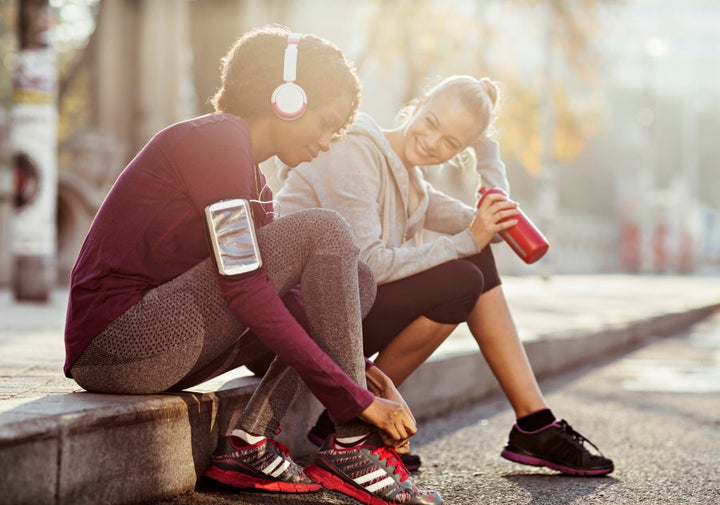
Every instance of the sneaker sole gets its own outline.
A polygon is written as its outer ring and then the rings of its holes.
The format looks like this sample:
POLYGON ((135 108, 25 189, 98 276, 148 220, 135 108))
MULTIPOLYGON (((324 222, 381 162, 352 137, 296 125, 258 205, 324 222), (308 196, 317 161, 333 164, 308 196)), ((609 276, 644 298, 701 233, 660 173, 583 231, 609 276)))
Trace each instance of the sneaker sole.
POLYGON ((345 482, 343 479, 327 470, 320 467, 312 462, 305 470, 305 474, 313 480, 323 485, 325 488, 336 491, 356 499, 362 503, 368 505, 392 505, 391 503, 374 496, 368 492, 345 482))
POLYGON ((204 472, 204 476, 230 486, 246 489, 251 488, 277 492, 292 493, 303 493, 319 491, 323 486, 315 483, 304 484, 265 480, 253 477, 229 470, 225 470, 217 467, 212 466, 204 472))
POLYGON ((579 469, 566 466, 525 454, 520 454, 504 448, 501 453, 501 457, 513 462, 526 465, 540 467, 546 467, 566 474, 578 476, 599 476, 608 474, 613 471, 614 467, 595 469, 579 469))

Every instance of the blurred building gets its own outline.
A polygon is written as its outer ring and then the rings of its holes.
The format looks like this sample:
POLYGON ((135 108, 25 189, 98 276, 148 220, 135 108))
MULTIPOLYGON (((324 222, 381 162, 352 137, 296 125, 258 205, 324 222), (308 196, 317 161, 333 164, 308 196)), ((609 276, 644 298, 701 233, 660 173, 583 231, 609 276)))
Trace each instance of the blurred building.
MULTIPOLYGON (((568 105, 591 112, 595 134, 578 157, 553 167, 552 177, 543 180, 529 174, 523 165, 507 156, 513 195, 538 223, 550 215, 552 248, 548 258, 553 273, 632 271, 645 272, 690 272, 705 264, 720 264, 719 226, 720 188, 716 166, 720 159, 711 137, 719 125, 720 60, 720 3, 701 0, 637 0, 607 3, 590 19, 595 23, 589 29, 595 80, 579 80, 563 54, 550 46, 546 34, 557 28, 543 15, 544 4, 466 0, 410 2, 332 0, 103 0, 85 60, 93 94, 89 123, 61 144, 59 211, 60 278, 65 279, 99 202, 122 167, 156 131, 172 123, 210 110, 207 100, 218 86, 219 59, 238 35, 255 26, 277 21, 301 32, 313 32, 334 41, 358 65, 363 88, 362 108, 390 127, 396 111, 433 73, 472 72, 501 67, 529 88, 545 86, 549 67, 552 79, 562 82, 568 105), (413 48, 392 48, 389 40, 400 44, 413 36, 413 48), (539 194, 542 185, 553 190, 551 202, 539 194), (436 8, 423 18, 416 10, 436 8), (390 32, 377 23, 386 16, 390 32), (454 18, 434 14, 453 11, 454 18)), ((450 169, 433 175, 434 184, 471 201, 475 184, 473 173, 453 173, 450 169)), ((495 246, 504 273, 543 273, 543 263, 528 267, 503 248, 495 246)), ((6 245, 0 245, 0 284, 7 278, 6 245)), ((8 212, 0 201, 0 236, 8 212)), ((266 165, 272 180, 274 166, 266 165)))

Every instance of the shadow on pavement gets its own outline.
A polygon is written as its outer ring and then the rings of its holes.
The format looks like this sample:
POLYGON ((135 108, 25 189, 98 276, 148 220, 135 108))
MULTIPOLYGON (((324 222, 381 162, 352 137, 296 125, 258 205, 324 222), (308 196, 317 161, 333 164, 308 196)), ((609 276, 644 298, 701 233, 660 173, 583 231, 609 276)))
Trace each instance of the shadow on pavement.
POLYGON ((577 503, 580 498, 591 495, 595 497, 602 496, 602 490, 609 487, 620 483, 621 481, 611 476, 593 477, 577 477, 554 473, 512 472, 501 476, 516 486, 525 490, 532 496, 531 500, 526 505, 543 505, 547 504, 562 505, 577 503))

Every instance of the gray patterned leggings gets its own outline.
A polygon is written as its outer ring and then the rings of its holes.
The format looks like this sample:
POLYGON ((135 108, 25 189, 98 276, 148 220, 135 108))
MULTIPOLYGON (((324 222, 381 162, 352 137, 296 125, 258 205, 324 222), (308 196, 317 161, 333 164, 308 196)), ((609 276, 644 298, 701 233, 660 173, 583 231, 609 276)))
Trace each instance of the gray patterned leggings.
MULTIPOLYGON (((214 262, 208 259, 172 280, 148 292, 142 300, 113 322, 95 338, 72 367, 73 378, 85 389, 93 392, 127 394, 148 394, 190 387, 242 365, 268 352, 258 339, 230 313, 216 283, 214 262)), ((282 298, 297 284, 302 284, 302 297, 311 337, 358 384, 365 386, 361 319, 371 308, 375 295, 375 283, 370 269, 358 259, 358 249, 348 225, 336 212, 322 209, 310 209, 277 220, 257 231, 261 254, 269 277, 282 298)), ((301 380, 297 373, 276 359, 261 381, 236 425, 255 434, 274 436, 301 380)), ((371 429, 359 420, 337 427, 342 437, 368 433, 371 429)))

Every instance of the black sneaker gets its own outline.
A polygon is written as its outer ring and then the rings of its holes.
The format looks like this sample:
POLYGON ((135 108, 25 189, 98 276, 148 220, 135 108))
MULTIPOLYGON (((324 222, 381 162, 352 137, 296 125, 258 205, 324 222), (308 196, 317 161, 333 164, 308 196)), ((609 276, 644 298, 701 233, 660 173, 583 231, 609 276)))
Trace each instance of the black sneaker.
POLYGON ((349 448, 335 448, 335 435, 329 436, 323 443, 310 465, 305 469, 308 476, 329 489, 337 491, 354 498, 363 503, 373 505, 403 504, 408 505, 439 505, 443 503, 439 494, 433 491, 418 490, 413 484, 406 469, 393 448, 383 445, 378 436, 374 434, 362 444, 349 448))
POLYGON ((578 433, 564 420, 557 420, 550 425, 537 431, 529 432, 522 431, 516 424, 511 430, 508 443, 501 452, 501 456, 511 461, 527 465, 547 467, 567 474, 581 476, 596 476, 608 474, 615 469, 612 460, 605 458, 594 444, 578 433), (600 454, 592 454, 584 445, 585 441, 600 454))
MULTIPOLYGON (((310 442, 319 447, 328 436, 334 433, 335 427, 326 411, 323 411, 316 423, 311 429, 308 434, 307 437, 310 442)), ((408 471, 413 472, 417 471, 420 467, 422 463, 420 456, 418 454, 410 452, 410 453, 399 454, 400 458, 408 471)))
POLYGON ((250 488, 289 493, 299 493, 317 491, 322 487, 305 476, 304 469, 292 460, 285 446, 270 438, 252 445, 235 436, 222 436, 219 440, 217 448, 211 457, 211 464, 203 475, 221 483, 239 488, 250 488))

